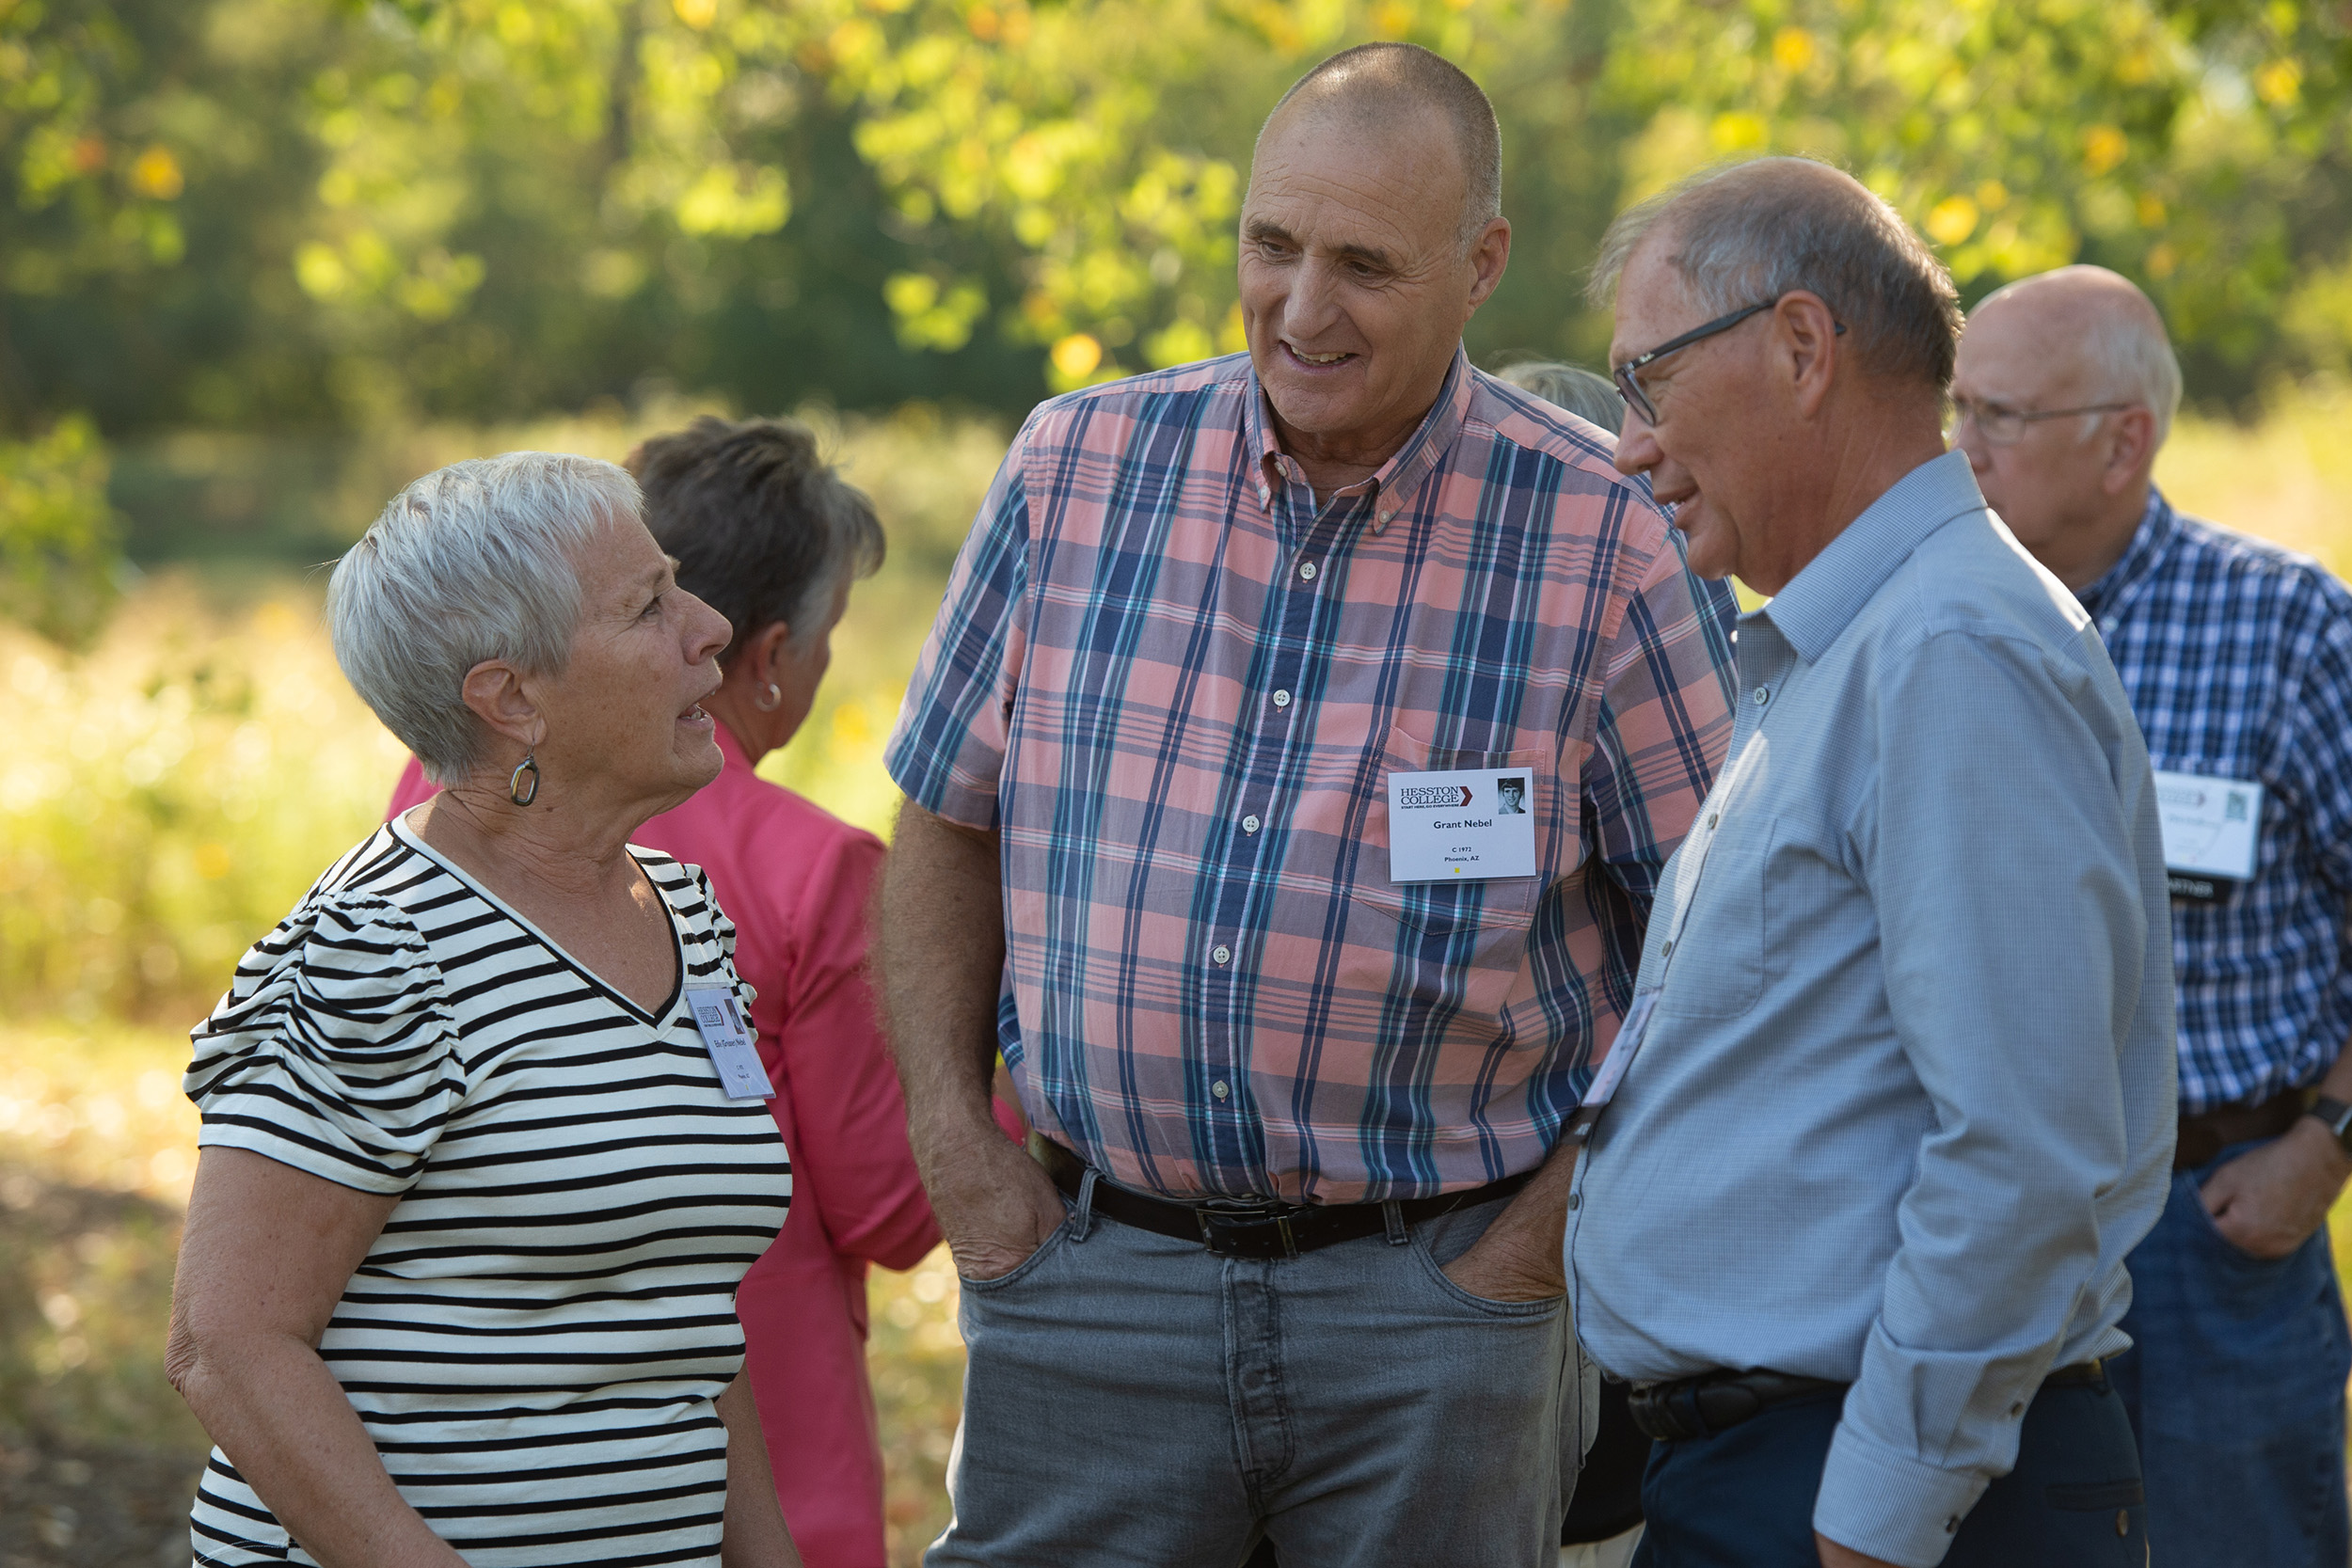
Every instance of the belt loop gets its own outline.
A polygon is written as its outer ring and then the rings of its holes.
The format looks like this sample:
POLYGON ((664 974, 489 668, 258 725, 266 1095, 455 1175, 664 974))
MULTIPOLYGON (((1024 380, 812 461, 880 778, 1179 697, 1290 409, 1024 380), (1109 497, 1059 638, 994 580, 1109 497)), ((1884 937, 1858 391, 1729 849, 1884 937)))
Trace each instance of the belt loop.
POLYGON ((1092 1203, 1098 1174, 1092 1166, 1085 1167, 1076 1202, 1076 1211, 1073 1240, 1078 1243, 1086 1242, 1090 1233, 1093 1212, 1092 1203))
POLYGON ((1402 1203, 1397 1200, 1386 1200, 1381 1205, 1388 1244, 1400 1247, 1409 1242, 1409 1234, 1402 1211, 1402 1203))

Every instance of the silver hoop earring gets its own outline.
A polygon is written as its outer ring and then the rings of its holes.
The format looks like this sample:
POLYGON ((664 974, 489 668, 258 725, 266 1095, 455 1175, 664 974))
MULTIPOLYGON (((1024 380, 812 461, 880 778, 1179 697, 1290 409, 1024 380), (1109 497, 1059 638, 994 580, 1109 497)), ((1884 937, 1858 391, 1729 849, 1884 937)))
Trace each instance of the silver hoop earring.
POLYGON ((534 801, 540 786, 541 775, 534 752, 527 752, 526 758, 516 768, 510 778, 510 799, 516 806, 528 808, 534 801))
POLYGON ((784 695, 778 684, 771 682, 765 685, 754 700, 754 705, 761 712, 772 712, 781 706, 784 695))

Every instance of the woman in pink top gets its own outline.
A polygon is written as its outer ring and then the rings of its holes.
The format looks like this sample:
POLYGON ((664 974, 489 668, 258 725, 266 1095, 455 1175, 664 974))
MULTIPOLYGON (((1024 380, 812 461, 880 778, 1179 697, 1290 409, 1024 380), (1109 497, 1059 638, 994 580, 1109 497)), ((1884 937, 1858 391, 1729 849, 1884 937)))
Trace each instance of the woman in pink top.
MULTIPOLYGON (((776 1098, 771 1102, 791 1156, 795 1205, 778 1241, 744 1278, 738 1296, 754 1392, 767 1436, 779 1499, 808 1568, 884 1568, 882 1476, 875 1407, 865 1366, 867 1266, 909 1269, 940 1240, 907 1144, 904 1106, 866 979, 866 904, 884 851, 878 839, 754 773, 760 757, 787 741, 808 715, 852 580, 880 565, 884 540, 869 501, 833 473, 805 427, 787 420, 724 421, 706 416, 686 431, 648 440, 629 460, 644 492, 644 519, 664 549, 678 559, 677 580, 739 628, 721 660, 725 685, 702 705, 717 719, 723 773, 684 804, 645 823, 633 840, 704 868, 739 933, 738 972, 758 993, 752 1014, 776 1098)), ((412 760, 394 795, 394 816, 434 792, 412 760)))

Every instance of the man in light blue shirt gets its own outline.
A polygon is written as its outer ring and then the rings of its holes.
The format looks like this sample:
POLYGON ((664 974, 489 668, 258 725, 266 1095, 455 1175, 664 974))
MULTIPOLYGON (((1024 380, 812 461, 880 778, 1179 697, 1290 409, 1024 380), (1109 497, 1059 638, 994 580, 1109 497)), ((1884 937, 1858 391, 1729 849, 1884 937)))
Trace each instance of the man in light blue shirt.
POLYGON ((2146 1561, 2138 1462, 2126 1417, 2098 1362, 2124 1347, 2125 1259, 2165 1200, 2175 1112, 2167 884, 2149 762, 2126 696, 2085 612, 1987 511, 1963 455, 1944 453, 1939 419, 1960 321, 1944 269, 1884 203, 1825 165, 1773 158, 1700 178, 1620 219, 1604 244, 1599 287, 1616 286, 1612 361, 1630 410, 1616 461, 1675 504, 1693 568, 1776 596, 1740 622, 1740 716, 1725 769, 1665 877, 1626 1022, 1589 1095, 1566 1250, 1578 1323, 1591 1354, 1634 1386, 1634 1412, 1659 1441, 1645 1483, 1645 1560, 1668 1568, 1721 1564, 2083 1565, 2146 1561))

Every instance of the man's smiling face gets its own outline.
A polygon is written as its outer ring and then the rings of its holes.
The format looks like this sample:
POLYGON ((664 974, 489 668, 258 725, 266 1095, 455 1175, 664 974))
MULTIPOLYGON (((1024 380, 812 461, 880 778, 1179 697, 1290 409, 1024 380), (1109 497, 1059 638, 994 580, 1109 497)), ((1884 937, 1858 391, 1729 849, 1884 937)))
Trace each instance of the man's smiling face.
POLYGON ((1320 455, 1384 454, 1410 434, 1439 391, 1467 321, 1500 278, 1509 230, 1498 220, 1469 248, 1461 240, 1467 175, 1444 117, 1429 110, 1399 123, 1367 125, 1343 112, 1294 106, 1268 128, 1257 150, 1241 221, 1239 290, 1251 356, 1286 439, 1320 455))

